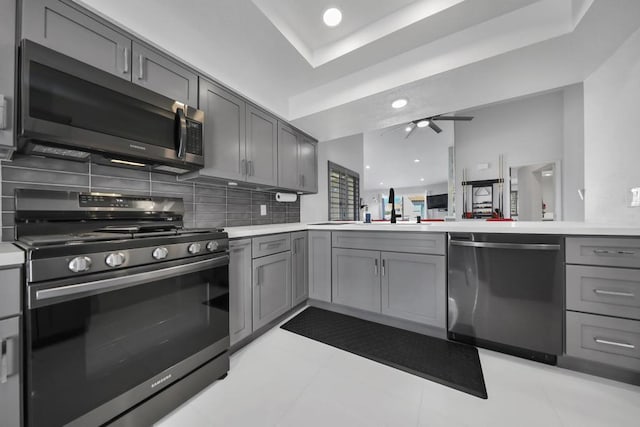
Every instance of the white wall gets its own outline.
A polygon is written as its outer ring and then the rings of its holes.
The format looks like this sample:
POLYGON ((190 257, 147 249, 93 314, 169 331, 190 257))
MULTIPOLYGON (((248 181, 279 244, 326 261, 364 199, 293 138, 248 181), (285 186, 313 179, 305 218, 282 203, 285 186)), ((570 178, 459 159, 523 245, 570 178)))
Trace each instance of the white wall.
MULTIPOLYGON (((467 180, 498 179, 498 158, 500 154, 504 155, 504 177, 508 178, 508 167, 553 162, 563 158, 564 120, 563 91, 553 92, 498 104, 463 112, 474 117, 472 122, 456 122, 455 127, 456 179, 456 217, 460 218, 462 214, 462 177, 463 169, 467 169, 467 180), (478 170, 477 165, 483 163, 489 163, 489 169, 478 170)), ((508 198, 504 197, 504 213, 509 213, 508 198)), ((505 185, 505 196, 508 195, 508 185, 505 185)))
POLYGON ((564 144, 562 170, 562 186, 563 220, 568 221, 584 221, 584 201, 579 197, 578 190, 583 189, 585 185, 584 168, 585 164, 584 151, 584 89, 582 83, 565 88, 564 93, 564 144))
POLYGON ((363 133, 351 136, 318 143, 318 194, 301 196, 301 222, 305 223, 323 221, 328 221, 328 161, 335 163, 352 170, 358 173, 360 177, 360 187, 362 192, 363 168, 364 155, 363 152, 363 133))
POLYGON ((585 221, 590 222, 614 222, 640 225, 640 208, 627 208, 631 196, 629 189, 640 185, 640 30, 638 30, 597 70, 584 81, 585 133, 585 221))

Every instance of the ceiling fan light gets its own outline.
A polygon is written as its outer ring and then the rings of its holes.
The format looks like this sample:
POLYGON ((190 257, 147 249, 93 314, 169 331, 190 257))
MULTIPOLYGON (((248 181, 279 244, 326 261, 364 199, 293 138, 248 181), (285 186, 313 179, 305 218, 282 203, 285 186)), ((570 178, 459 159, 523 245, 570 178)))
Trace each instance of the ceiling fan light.
POLYGON ((429 120, 421 120, 417 123, 417 127, 422 128, 427 127, 429 124, 429 120))
POLYGON ((409 125, 405 128, 406 133, 407 132, 411 132, 411 129, 412 131, 414 125, 411 124, 409 125))

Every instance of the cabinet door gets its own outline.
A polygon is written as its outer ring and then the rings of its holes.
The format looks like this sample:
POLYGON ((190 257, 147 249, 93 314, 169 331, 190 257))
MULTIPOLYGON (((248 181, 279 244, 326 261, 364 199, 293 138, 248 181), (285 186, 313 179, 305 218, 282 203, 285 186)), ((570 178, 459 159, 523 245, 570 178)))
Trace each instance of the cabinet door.
POLYGON ((446 328, 446 295, 445 256, 409 254, 381 252, 382 294, 382 313, 393 316, 441 328, 446 328))
POLYGON ((20 386, 20 362, 19 317, 14 317, 4 320, 0 320, 0 346, 2 349, 2 368, 6 375, 0 382, 0 426, 20 426, 21 417, 20 386))
POLYGON ((291 252, 287 251, 253 260, 253 326, 254 330, 259 329, 286 312, 291 308, 291 252))
POLYGON ((149 49, 133 41, 133 82, 138 84, 172 99, 191 106, 198 106, 198 82, 197 75, 172 60, 149 49))
POLYGON ((22 2, 23 11, 22 20, 22 36, 95 67, 121 77, 127 80, 131 80, 131 40, 107 26, 97 21, 74 8, 56 0, 33 0, 22 2))
POLYGON ((317 144, 309 137, 302 135, 299 139, 298 156, 298 171, 301 181, 301 190, 308 193, 317 193, 318 189, 317 176, 318 178, 317 165, 317 144))
POLYGON ((370 311, 380 312, 381 308, 380 291, 380 252, 376 251, 359 250, 334 248, 332 254, 332 302, 352 307, 370 311))
POLYGON ((301 189, 302 180, 298 168, 298 150, 299 148, 298 133, 288 126, 279 121, 278 132, 278 187, 296 190, 301 189))
POLYGON ((0 154, 6 158, 7 152, 12 150, 14 146, 14 131, 13 119, 15 115, 16 104, 13 96, 15 81, 15 61, 16 57, 15 40, 15 31, 16 1, 3 1, 0 5, 0 94, 4 95, 6 105, 5 119, 6 121, 2 127, 2 117, 0 117, 0 154))
POLYGON ((277 119, 249 104, 247 105, 246 132, 247 166, 248 170, 247 179, 248 182, 272 186, 277 186, 277 119))
POLYGON ((331 302, 331 231, 308 231, 309 247, 309 297, 313 299, 329 302, 331 302))
POLYGON ((292 307, 306 300, 308 296, 308 268, 307 231, 291 233, 292 261, 292 307))
POLYGON ((199 108, 205 112, 204 132, 205 144, 205 169, 200 173, 220 178, 239 180, 244 180, 246 171, 245 137, 245 101, 216 85, 201 78, 200 83, 199 108))
POLYGON ((234 344, 252 333, 252 287, 251 274, 252 268, 251 247, 251 239, 244 239, 242 240, 233 240, 229 242, 230 257, 229 268, 229 284, 230 288, 229 299, 229 305, 230 345, 234 344))

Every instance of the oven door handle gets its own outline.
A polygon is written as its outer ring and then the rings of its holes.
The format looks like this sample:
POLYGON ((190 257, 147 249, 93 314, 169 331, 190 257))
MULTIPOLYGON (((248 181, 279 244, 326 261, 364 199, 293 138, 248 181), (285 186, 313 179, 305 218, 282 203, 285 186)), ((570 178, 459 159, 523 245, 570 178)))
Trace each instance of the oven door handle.
POLYGON ((209 269, 228 265, 229 261, 229 255, 224 255, 215 258, 182 265, 125 276, 94 281, 90 282, 34 291, 30 292, 29 308, 33 308, 71 300, 139 285, 152 281, 159 280, 209 269))

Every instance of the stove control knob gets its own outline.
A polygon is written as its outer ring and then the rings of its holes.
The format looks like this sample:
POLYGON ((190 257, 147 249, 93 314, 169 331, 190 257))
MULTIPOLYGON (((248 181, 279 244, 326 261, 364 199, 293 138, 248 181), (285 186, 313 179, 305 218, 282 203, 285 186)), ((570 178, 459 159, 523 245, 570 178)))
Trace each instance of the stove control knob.
POLYGON ((200 252, 202 248, 200 243, 194 243, 190 245, 189 244, 188 251, 191 254, 196 254, 200 252))
POLYGON ((107 256, 105 260, 105 262, 108 266, 113 267, 118 267, 122 265, 126 260, 126 258, 124 253, 118 252, 120 253, 112 253, 107 256))
POLYGON ((207 243, 206 247, 209 252, 212 252, 218 249, 219 245, 220 244, 216 241, 211 241, 207 243))
POLYGON ((159 247, 154 249, 152 253, 152 257, 157 260, 161 260, 167 258, 168 254, 168 249, 164 247, 159 247))
POLYGON ((75 257, 69 262, 68 267, 69 270, 75 273, 84 272, 89 270, 91 266, 91 259, 88 257, 75 257))

